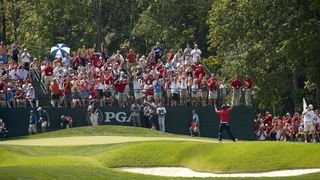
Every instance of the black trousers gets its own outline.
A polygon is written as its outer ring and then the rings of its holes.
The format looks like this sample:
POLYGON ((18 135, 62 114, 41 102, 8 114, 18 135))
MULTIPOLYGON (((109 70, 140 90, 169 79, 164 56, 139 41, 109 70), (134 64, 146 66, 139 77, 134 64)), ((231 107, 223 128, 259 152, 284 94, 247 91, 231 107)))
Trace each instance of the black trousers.
POLYGON ((219 134, 218 137, 220 142, 222 139, 222 132, 225 128, 226 129, 229 135, 232 139, 234 142, 235 140, 235 139, 230 129, 230 126, 226 123, 220 123, 219 128, 219 134))

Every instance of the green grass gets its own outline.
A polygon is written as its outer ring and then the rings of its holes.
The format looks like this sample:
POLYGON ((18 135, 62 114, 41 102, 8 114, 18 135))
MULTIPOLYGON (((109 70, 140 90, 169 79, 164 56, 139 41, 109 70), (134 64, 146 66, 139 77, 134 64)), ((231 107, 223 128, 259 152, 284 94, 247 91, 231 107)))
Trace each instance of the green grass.
POLYGON ((152 131, 148 129, 144 128, 140 128, 128 126, 105 125, 104 125, 102 126, 95 126, 97 127, 90 126, 80 127, 60 130, 43 133, 38 134, 31 136, 26 136, 18 138, 28 138, 32 139, 39 138, 63 137, 78 136, 110 136, 114 135, 129 136, 148 136, 155 137, 153 136, 162 137, 181 137, 181 135, 177 135, 158 131, 152 131))
MULTIPOLYGON (((179 141, 179 142, 166 141, 158 141, 154 142, 137 142, 117 144, 64 147, 46 147, 24 146, 0 145, 0 174, 7 179, 167 179, 167 178, 142 175, 122 172, 111 169, 115 167, 151 167, 156 166, 187 167, 196 171, 219 172, 255 172, 284 169, 307 168, 311 168, 320 167, 320 146, 315 144, 272 142, 260 142, 216 143, 194 142, 179 141)), ((174 135, 138 128, 121 127, 113 131, 116 126, 108 127, 108 135, 119 135, 127 131, 135 135, 144 136, 158 136, 157 133, 161 136, 176 137, 174 135)), ((72 133, 62 134, 66 131, 59 131, 38 135, 37 138, 44 137, 70 136, 70 134, 86 135, 92 132, 92 127, 72 129, 72 133)), ((276 179, 316 179, 320 177, 320 173, 294 177, 278 178, 276 179)), ((102 127, 98 135, 102 135, 103 131, 107 127, 102 127)), ((229 179, 240 179, 238 178, 226 178, 229 179)))

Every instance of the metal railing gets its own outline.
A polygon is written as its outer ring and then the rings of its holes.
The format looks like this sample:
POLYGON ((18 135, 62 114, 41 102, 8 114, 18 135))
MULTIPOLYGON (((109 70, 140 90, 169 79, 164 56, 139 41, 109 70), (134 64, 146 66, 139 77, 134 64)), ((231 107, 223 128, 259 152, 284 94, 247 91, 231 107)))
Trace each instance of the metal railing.
POLYGON ((47 95, 48 93, 44 84, 41 79, 41 72, 39 70, 33 69, 33 72, 35 76, 34 76, 39 83, 41 88, 43 92, 43 93, 47 95))

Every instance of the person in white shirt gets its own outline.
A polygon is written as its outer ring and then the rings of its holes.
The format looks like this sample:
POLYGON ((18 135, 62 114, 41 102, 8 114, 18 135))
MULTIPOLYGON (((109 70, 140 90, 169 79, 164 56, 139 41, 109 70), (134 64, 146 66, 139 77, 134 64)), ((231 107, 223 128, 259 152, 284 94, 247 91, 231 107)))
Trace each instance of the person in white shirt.
POLYGON ((100 106, 102 106, 104 103, 104 98, 103 100, 104 94, 105 86, 103 82, 102 82, 100 78, 99 77, 96 81, 96 83, 95 87, 99 94, 100 98, 99 97, 100 102, 100 106))
POLYGON ((193 106, 197 106, 199 102, 199 92, 198 94, 199 90, 199 87, 197 83, 197 79, 194 79, 192 83, 191 90, 192 104, 193 106))
POLYGON ((27 78, 28 77, 28 73, 30 73, 22 67, 20 67, 18 73, 19 78, 23 80, 27 78))
POLYGON ((34 105, 36 105, 35 98, 36 98, 35 93, 35 91, 32 85, 33 84, 28 84, 28 86, 26 94, 26 98, 29 103, 31 108, 34 108, 34 105))
POLYGON ((194 64, 199 58, 200 60, 200 56, 202 53, 200 49, 198 49, 198 45, 196 44, 195 43, 194 48, 191 52, 191 54, 193 62, 194 64))
POLYGON ((24 66, 27 71, 29 71, 29 67, 30 55, 28 52, 29 51, 25 48, 23 52, 21 54, 21 59, 24 66))
POLYGON ((138 79, 136 75, 134 75, 133 84, 134 93, 135 101, 136 99, 138 103, 142 103, 143 96, 142 92, 143 88, 143 85, 140 79, 138 79))
POLYGON ((19 78, 19 71, 17 67, 15 67, 15 68, 10 70, 9 75, 10 79, 14 81, 18 80, 19 78))
POLYGON ((163 105, 163 103, 159 103, 159 105, 156 111, 158 116, 159 127, 160 131, 165 132, 165 116, 167 112, 166 109, 163 105))
POLYGON ((304 118, 304 135, 305 143, 307 143, 307 136, 310 132, 312 135, 312 142, 314 142, 315 144, 316 140, 315 127, 314 120, 315 114, 313 110, 313 106, 311 103, 307 108, 302 114, 302 115, 304 118))
POLYGON ((175 76, 173 81, 172 81, 170 86, 172 98, 171 99, 171 105, 172 107, 176 107, 179 101, 179 94, 180 86, 178 82, 178 78, 176 77, 175 76))
POLYGON ((188 93, 187 80, 186 76, 183 75, 180 80, 180 93, 181 103, 185 106, 187 106, 188 100, 188 93))

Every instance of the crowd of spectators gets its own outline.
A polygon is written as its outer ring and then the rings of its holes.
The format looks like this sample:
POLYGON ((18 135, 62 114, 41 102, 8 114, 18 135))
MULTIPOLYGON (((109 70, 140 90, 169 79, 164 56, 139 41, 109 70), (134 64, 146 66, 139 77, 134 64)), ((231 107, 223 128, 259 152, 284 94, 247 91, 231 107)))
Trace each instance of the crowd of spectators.
POLYGON ((205 69, 201 61, 201 51, 195 43, 192 49, 188 43, 184 49, 180 49, 176 52, 171 48, 165 55, 163 47, 157 42, 148 55, 138 55, 133 48, 128 51, 126 55, 122 55, 119 50, 110 55, 107 50, 101 53, 97 53, 92 49, 81 49, 71 57, 68 53, 65 57, 57 57, 53 60, 46 58, 40 61, 36 57, 31 60, 31 56, 27 49, 21 49, 18 43, 13 43, 10 53, 3 42, 1 42, 0 51, 0 92, 0 107, 16 108, 23 107, 37 107, 37 98, 31 81, 35 72, 39 72, 46 91, 48 92, 53 107, 86 107, 94 103, 100 106, 112 106, 116 105, 122 108, 132 104, 136 100, 139 104, 151 97, 158 106, 161 103, 166 106, 213 106, 217 104, 225 104, 227 100, 228 96, 227 92, 231 92, 232 104, 239 105, 242 94, 244 94, 245 104, 251 106, 251 96, 252 82, 248 75, 242 82, 237 76, 228 83, 222 78, 217 77, 214 73, 210 74, 205 69), (6 54, 10 54, 11 59, 7 57, 3 58, 6 54))
POLYGON ((301 114, 296 111, 292 116, 290 113, 286 113, 283 117, 279 116, 274 118, 269 112, 266 112, 264 116, 259 113, 254 121, 254 130, 257 140, 266 141, 264 140, 276 141, 280 141, 303 142, 310 142, 308 141, 315 142, 320 141, 320 116, 318 110, 313 111, 313 106, 309 105, 307 109, 301 114))
POLYGON ((188 106, 186 105, 198 106, 215 105, 218 99, 221 104, 226 103, 227 93, 229 87, 233 89, 233 104, 239 105, 242 90, 245 90, 245 103, 251 106, 251 96, 252 82, 248 75, 243 83, 238 77, 228 83, 212 74, 207 73, 201 61, 201 51, 195 43, 193 50, 188 44, 184 50, 180 49, 175 54, 172 48, 164 56, 164 50, 158 42, 147 56, 136 54, 134 49, 130 49, 124 57, 119 51, 109 56, 107 49, 102 53, 96 53, 91 49, 85 49, 81 50, 73 57, 67 56, 63 58, 57 58, 51 62, 48 58, 44 59, 39 66, 42 73, 42 80, 46 87, 51 93, 51 102, 54 107, 85 107, 93 103, 97 103, 101 106, 113 106, 116 104, 120 107, 124 107, 132 104, 135 99, 141 104, 141 103, 151 97, 157 105, 161 103, 168 106, 188 106))
POLYGON ((10 51, 11 57, 11 61, 9 61, 7 54, 9 53, 7 48, 4 42, 1 42, 0 51, 0 107, 4 108, 37 107, 37 101, 36 96, 34 88, 31 82, 33 76, 29 72, 31 66, 30 61, 30 55, 27 49, 23 49, 22 51, 18 44, 19 43, 14 43, 11 52, 10 51))

